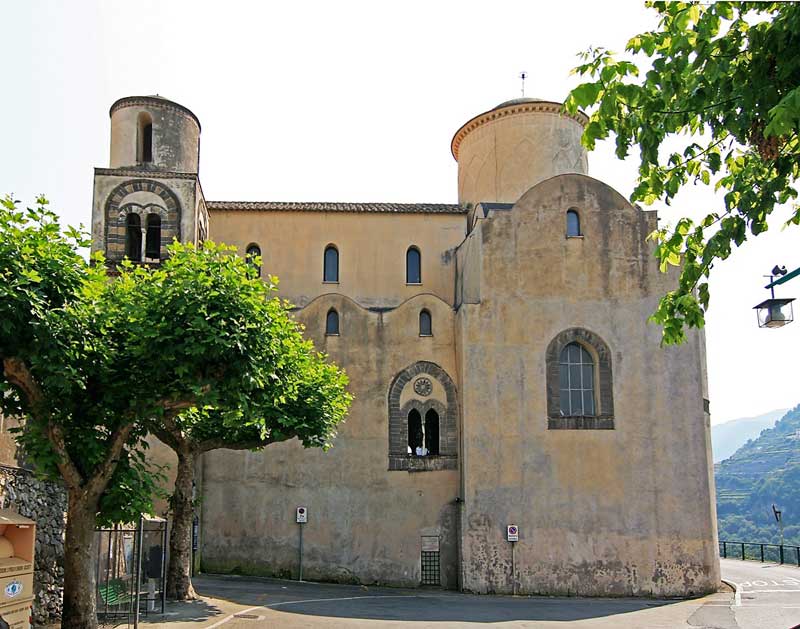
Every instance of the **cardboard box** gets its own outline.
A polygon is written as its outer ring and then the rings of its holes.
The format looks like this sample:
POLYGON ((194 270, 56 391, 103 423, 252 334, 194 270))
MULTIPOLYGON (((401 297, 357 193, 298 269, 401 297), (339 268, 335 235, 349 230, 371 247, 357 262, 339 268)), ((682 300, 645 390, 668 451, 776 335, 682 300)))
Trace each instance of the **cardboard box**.
POLYGON ((35 533, 36 527, 34 521, 23 517, 8 509, 1 509, 0 514, 0 539, 0 547, 6 548, 11 547, 14 556, 8 557, 0 557, 0 578, 33 572, 33 564, 35 544, 35 533))
POLYGON ((12 605, 21 601, 30 600, 33 598, 33 573, 27 573, 25 574, 17 575, 0 578, 0 606, 12 605))
POLYGON ((30 629, 31 607, 32 601, 18 601, 17 603, 0 606, 0 616, 9 625, 10 629, 30 629))

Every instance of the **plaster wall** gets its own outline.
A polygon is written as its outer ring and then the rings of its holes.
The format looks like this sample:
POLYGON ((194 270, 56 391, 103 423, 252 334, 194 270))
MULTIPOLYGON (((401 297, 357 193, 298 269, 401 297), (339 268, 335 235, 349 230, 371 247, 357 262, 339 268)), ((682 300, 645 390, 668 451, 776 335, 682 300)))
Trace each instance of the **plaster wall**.
POLYGON ((587 155, 580 142, 583 126, 579 120, 560 114, 561 105, 556 103, 524 103, 519 105, 501 107, 476 117, 456 134, 454 145, 458 163, 458 198, 460 204, 476 204, 483 201, 514 203, 532 186, 555 175, 566 173, 588 173, 587 155))
POLYGON ((234 245, 242 256, 250 243, 258 244, 262 253, 262 276, 275 275, 280 279, 279 292, 301 308, 320 295, 335 293, 347 295, 364 307, 394 307, 418 293, 430 293, 452 305, 454 297, 455 249, 465 236, 465 216, 461 214, 415 214, 319 212, 307 211, 222 211, 211 209, 210 214, 210 237, 216 241, 234 245), (406 251, 412 244, 420 249, 422 263, 422 285, 406 285, 406 251), (323 283, 323 258, 325 247, 334 244, 339 252, 339 283, 323 283))
POLYGON ((655 227, 655 214, 639 211, 603 183, 577 174, 551 178, 528 191, 510 211, 494 213, 471 233, 465 245, 475 238, 472 255, 481 256, 480 303, 461 304, 456 323, 462 405, 462 463, 464 471, 463 556, 464 588, 476 592, 511 592, 514 577, 521 593, 679 596, 716 590, 719 575, 708 414, 704 413, 703 339, 695 334, 680 348, 661 349, 659 328, 645 322, 674 277, 661 275, 644 236, 655 227), (580 326, 600 336, 612 351, 614 430, 548 429, 545 353, 549 342, 563 330, 580 326), (565 238, 565 213, 572 207, 580 211, 583 238, 565 238), (511 545, 504 539, 507 524, 519 525, 521 533, 516 548, 516 576, 511 571, 511 545))
MULTIPOLYGON (((297 440, 270 445, 262 452, 213 451, 203 456, 202 559, 203 570, 297 577, 299 533, 294 514, 297 506, 307 506, 310 519, 303 529, 304 578, 323 580, 417 586, 420 582, 421 536, 439 536, 443 586, 458 587, 458 507, 454 499, 459 495, 459 472, 455 469, 428 471, 388 471, 389 453, 388 396, 390 383, 399 372, 418 361, 430 361, 441 367, 455 380, 455 357, 453 348, 454 314, 451 306, 432 294, 418 294, 391 310, 375 312, 363 308, 341 294, 327 294, 316 298, 295 314, 316 346, 347 371, 355 399, 350 413, 330 451, 303 448, 297 440), (324 336, 324 316, 332 306, 340 313, 340 336, 324 336), (423 307, 432 312, 433 337, 419 337, 418 316, 423 307)), ((445 399, 437 382, 431 396, 445 399)))
POLYGON ((152 121, 152 161, 147 165, 156 169, 186 173, 197 173, 199 166, 200 127, 195 119, 177 106, 163 99, 145 97, 141 99, 125 99, 127 104, 113 106, 111 116, 110 168, 135 167, 142 164, 138 153, 139 137, 139 117, 142 112, 148 114, 152 121))

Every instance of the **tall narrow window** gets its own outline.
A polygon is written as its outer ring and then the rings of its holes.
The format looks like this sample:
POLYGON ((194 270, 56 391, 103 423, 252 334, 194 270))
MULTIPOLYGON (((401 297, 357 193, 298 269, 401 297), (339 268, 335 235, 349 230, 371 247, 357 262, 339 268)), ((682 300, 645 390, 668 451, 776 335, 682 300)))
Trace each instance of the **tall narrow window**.
POLYGON ((153 146, 152 119, 149 114, 145 112, 140 112, 138 120, 138 162, 149 163, 153 161, 153 146))
POLYGON ((560 409, 563 416, 595 416, 594 386, 594 362, 588 351, 580 344, 573 342, 565 345, 560 354, 559 366, 560 409))
POLYGON ((567 237, 575 237, 581 235, 580 226, 580 219, 577 210, 568 210, 566 216, 567 237))
POLYGON ((413 246, 407 250, 406 259, 406 284, 421 284, 421 257, 420 250, 413 246))
POLYGON ((423 428, 421 415, 416 409, 412 409, 409 413, 408 418, 408 453, 414 455, 421 454, 424 446, 423 441, 423 428))
POLYGON ((141 261, 141 245, 142 241, 141 224, 140 216, 133 212, 128 214, 126 221, 126 244, 125 251, 128 258, 133 261, 141 261))
POLYGON ((261 273, 261 248, 256 244, 250 244, 246 250, 246 260, 251 266, 260 278, 261 273))
POLYGON ((431 409, 425 414, 424 437, 425 447, 430 455, 439 455, 439 415, 435 410, 431 409))
POLYGON ((328 245, 324 252, 324 267, 323 280, 326 282, 339 282, 339 256, 338 251, 334 245, 328 245))
POLYGON ((419 336, 432 336, 432 322, 431 315, 429 311, 425 309, 420 311, 419 320, 419 336))
POLYGON ((326 318, 326 335, 339 335, 339 316, 337 311, 333 308, 328 311, 326 318))
POLYGON ((146 228, 145 257, 152 259, 160 259, 161 226, 161 219, 159 215, 150 213, 147 217, 146 228))

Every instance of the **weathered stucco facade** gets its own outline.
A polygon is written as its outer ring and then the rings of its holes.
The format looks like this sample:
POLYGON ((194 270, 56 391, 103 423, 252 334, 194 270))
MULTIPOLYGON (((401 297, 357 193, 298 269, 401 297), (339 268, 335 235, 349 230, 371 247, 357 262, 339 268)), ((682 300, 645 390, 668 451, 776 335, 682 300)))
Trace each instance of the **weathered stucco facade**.
POLYGON ((197 242, 207 237, 234 245, 241 254, 260 251, 262 275, 278 275, 280 294, 292 302, 309 338, 348 372, 355 401, 331 451, 305 450, 296 441, 274 444, 262 452, 213 451, 200 460, 200 555, 203 569, 297 577, 300 534, 294 508, 307 507, 308 523, 303 525, 303 577, 311 579, 404 585, 434 584, 477 592, 679 596, 714 591, 719 582, 703 337, 695 333, 682 348, 660 349, 659 329, 645 322, 674 277, 661 275, 645 237, 656 226, 656 215, 630 205, 619 193, 589 176, 580 136, 585 117, 561 114, 560 104, 530 99, 511 100, 470 120, 455 134, 451 149, 459 163, 458 204, 205 202, 198 179, 199 121, 184 107, 157 97, 131 97, 112 106, 112 168, 96 170, 93 221, 94 246, 114 262, 129 254, 157 264, 171 238, 197 242), (513 553, 506 526, 520 527, 513 553))

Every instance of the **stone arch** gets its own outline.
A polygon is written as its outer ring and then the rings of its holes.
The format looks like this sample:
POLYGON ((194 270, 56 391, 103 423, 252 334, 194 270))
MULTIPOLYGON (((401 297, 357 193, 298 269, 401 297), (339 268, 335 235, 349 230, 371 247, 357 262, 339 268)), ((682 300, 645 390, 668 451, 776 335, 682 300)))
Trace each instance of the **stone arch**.
POLYGON ((120 261, 125 255, 125 239, 124 224, 128 213, 135 212, 143 216, 149 212, 157 211, 161 219, 161 242, 162 248, 171 242, 173 238, 181 239, 180 225, 181 207, 177 195, 168 187, 157 181, 146 179, 134 179, 121 183, 110 192, 105 205, 105 253, 108 261, 120 261), (126 203, 126 198, 138 192, 151 192, 161 199, 164 205, 152 203, 144 204, 134 202, 126 203))
POLYGON ((614 421, 612 363, 611 352, 608 346, 600 336, 584 328, 574 327, 560 332, 548 345, 546 352, 546 391, 548 422, 548 429, 614 429, 614 421), (561 415, 559 399, 559 359, 561 351, 566 345, 575 342, 586 348, 595 362, 596 367, 595 384, 595 393, 597 412, 594 416, 566 417, 561 415))
POLYGON ((423 471, 432 470, 457 469, 458 440, 457 435, 459 411, 457 391, 451 377, 439 366, 429 361, 418 361, 399 372, 390 385, 388 395, 389 423, 389 470, 423 471), (408 415, 412 408, 418 410, 423 417, 428 410, 434 409, 439 415, 440 454, 426 457, 413 457, 408 455, 408 415), (441 385, 445 392, 446 402, 428 398, 423 388, 410 400, 400 406, 401 396, 407 385, 424 375, 434 379, 441 385))

